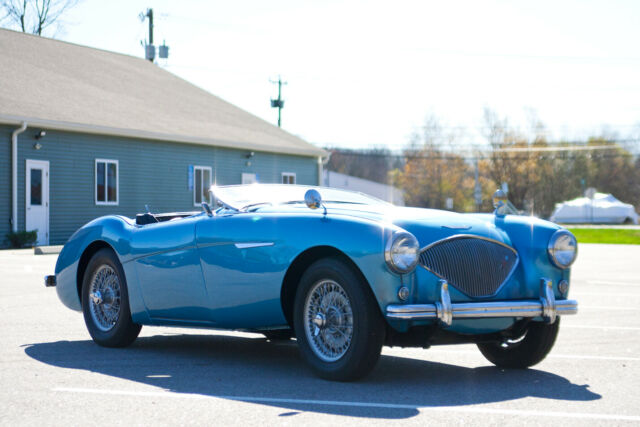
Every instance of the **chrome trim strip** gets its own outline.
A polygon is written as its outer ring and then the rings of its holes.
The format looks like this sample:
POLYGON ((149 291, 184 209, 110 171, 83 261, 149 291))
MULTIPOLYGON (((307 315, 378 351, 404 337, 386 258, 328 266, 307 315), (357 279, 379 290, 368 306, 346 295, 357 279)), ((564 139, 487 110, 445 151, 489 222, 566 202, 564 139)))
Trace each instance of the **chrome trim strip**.
MULTIPOLYGON (((526 317, 531 318, 544 316, 544 308, 541 300, 520 300, 518 301, 489 302, 451 303, 451 311, 452 319, 485 318, 516 317, 526 317)), ((417 305, 388 305, 386 311, 386 316, 391 319, 410 320, 437 319, 440 318, 436 304, 423 304, 417 305)), ((574 300, 556 300, 556 316, 563 315, 571 315, 577 313, 578 303, 574 300)))
MULTIPOLYGON (((469 234, 457 234, 434 242, 420 249, 418 253, 418 261, 421 257, 421 254, 435 246, 448 241, 464 238, 471 238, 483 240, 500 245, 510 250, 515 255, 516 259, 512 268, 512 269, 500 285, 493 294, 475 298, 490 298, 496 296, 509 281, 515 272, 519 264, 520 260, 518 252, 512 247, 502 242, 487 237, 469 234)), ((418 265, 433 274, 438 278, 446 281, 447 279, 425 266, 419 260, 418 265)), ((451 285, 466 295, 464 291, 454 284, 451 285)))
POLYGON ((273 246, 275 242, 248 242, 246 243, 236 243, 234 244, 236 248, 240 249, 255 248, 260 247, 273 246))

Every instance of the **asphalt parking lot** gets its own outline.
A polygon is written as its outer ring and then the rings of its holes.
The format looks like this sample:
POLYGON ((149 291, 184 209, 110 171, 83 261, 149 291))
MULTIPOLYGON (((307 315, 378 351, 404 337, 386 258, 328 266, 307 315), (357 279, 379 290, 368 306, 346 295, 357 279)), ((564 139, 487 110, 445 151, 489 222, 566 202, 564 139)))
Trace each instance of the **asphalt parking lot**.
POLYGON ((58 300, 55 290, 43 287, 43 275, 53 272, 57 255, 33 255, 32 251, 0 251, 0 425, 152 424, 157 425, 194 424, 380 424, 390 421, 411 424, 478 424, 539 425, 552 423, 573 424, 640 424, 640 246, 583 244, 573 271, 571 297, 580 300, 580 314, 563 319, 559 338, 550 356, 531 370, 504 372, 490 365, 473 345, 435 347, 428 350, 385 348, 376 370, 364 380, 356 383, 331 383, 314 377, 299 358, 295 342, 269 343, 260 335, 195 330, 145 327, 133 346, 125 349, 105 349, 94 345, 86 331, 81 314, 66 309, 58 300))

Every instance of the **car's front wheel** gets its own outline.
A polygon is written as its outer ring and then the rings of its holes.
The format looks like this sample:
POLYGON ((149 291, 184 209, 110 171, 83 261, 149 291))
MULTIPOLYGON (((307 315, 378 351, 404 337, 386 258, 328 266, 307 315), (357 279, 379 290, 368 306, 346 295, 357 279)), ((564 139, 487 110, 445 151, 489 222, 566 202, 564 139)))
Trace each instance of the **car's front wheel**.
POLYGON ((560 318, 557 318, 553 324, 549 324, 540 322, 531 322, 523 335, 515 339, 511 339, 500 342, 481 343, 477 346, 485 358, 495 365, 502 368, 523 369, 534 365, 542 361, 553 348, 559 330, 560 318))
POLYGON ((82 295, 82 306, 85 323, 92 338, 99 345, 109 347, 124 347, 130 345, 137 337, 141 329, 140 325, 133 323, 130 312, 127 285, 121 264, 113 251, 105 248, 96 252, 89 262, 83 278, 82 295))
POLYGON ((326 379, 341 381, 351 381, 362 377, 371 371, 379 358, 384 338, 385 326, 377 304, 368 286, 354 269, 341 260, 334 258, 326 258, 318 261, 311 265, 302 276, 296 295, 294 306, 294 327, 299 347, 303 358, 318 375, 326 379))

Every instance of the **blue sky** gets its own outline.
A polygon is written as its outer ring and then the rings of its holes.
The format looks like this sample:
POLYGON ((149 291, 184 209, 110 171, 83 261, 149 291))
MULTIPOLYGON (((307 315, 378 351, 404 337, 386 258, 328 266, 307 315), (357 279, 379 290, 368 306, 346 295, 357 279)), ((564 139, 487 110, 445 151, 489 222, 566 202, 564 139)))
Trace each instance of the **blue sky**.
POLYGON ((623 136, 640 136, 640 1, 383 1, 191 1, 85 0, 66 15, 64 30, 55 37, 81 44, 142 57, 141 39, 145 39, 147 26, 137 16, 151 6, 156 14, 155 42, 165 40, 171 49, 169 60, 158 65, 275 124, 277 113, 268 106, 277 88, 268 82, 280 74, 289 83, 284 88, 283 128, 316 144, 356 148, 371 146, 402 147, 428 114, 437 115, 445 126, 461 126, 467 142, 479 142, 485 106, 509 118, 513 124, 525 130, 533 113, 548 126, 551 139, 579 139, 605 129, 623 136))

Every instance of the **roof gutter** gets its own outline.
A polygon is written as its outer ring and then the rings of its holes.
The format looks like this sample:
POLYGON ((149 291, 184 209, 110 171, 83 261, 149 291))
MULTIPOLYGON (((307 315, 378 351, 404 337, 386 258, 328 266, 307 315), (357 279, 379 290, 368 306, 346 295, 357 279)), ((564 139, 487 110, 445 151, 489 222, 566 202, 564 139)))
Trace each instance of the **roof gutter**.
POLYGON ((12 216, 11 220, 12 230, 14 233, 18 231, 18 223, 17 219, 18 215, 18 203, 17 199, 18 187, 18 135, 25 131, 27 128, 27 122, 22 121, 20 128, 15 129, 12 133, 12 216))
POLYGON ((230 141, 213 138, 208 138, 175 134, 169 134, 132 129, 119 128, 106 126, 57 121, 57 120, 40 119, 33 117, 0 114, 0 124, 13 124, 27 122, 33 127, 40 127, 55 130, 134 138, 141 139, 205 145, 219 147, 282 154, 298 155, 308 157, 327 156, 328 154, 325 150, 313 146, 309 148, 287 147, 276 148, 266 145, 236 141, 230 141))

